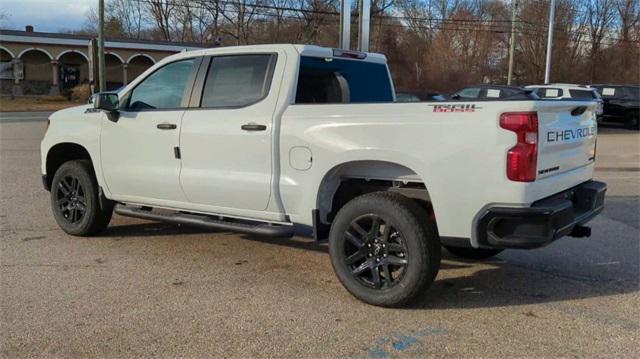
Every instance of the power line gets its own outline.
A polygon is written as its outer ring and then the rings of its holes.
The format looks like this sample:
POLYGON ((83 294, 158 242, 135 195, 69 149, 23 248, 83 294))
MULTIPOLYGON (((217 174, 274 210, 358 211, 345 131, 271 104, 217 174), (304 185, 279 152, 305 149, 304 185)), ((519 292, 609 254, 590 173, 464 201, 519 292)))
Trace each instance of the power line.
MULTIPOLYGON (((309 9, 253 3, 247 3, 224 0, 215 1, 191 0, 182 1, 168 0, 157 1, 147 0, 138 0, 151 5, 163 5, 211 11, 217 8, 219 14, 239 14, 244 11, 226 7, 231 6, 243 8, 250 8, 254 10, 248 15, 258 17, 269 17, 302 20, 301 16, 296 16, 291 13, 307 15, 321 15, 333 17, 340 14, 336 11, 309 9), (278 14, 257 11, 258 10, 274 10, 282 12, 278 14)), ((389 24, 379 23, 378 26, 389 27, 398 27, 437 31, 474 31, 500 33, 508 32, 512 20, 500 19, 450 19, 430 17, 402 16, 379 14, 372 16, 372 20, 381 19, 398 21, 398 24, 389 24), (429 26, 410 24, 405 22, 428 22, 429 26)), ((517 22, 523 25, 519 33, 537 36, 547 31, 549 25, 533 23, 518 16, 517 22)), ((572 34, 590 35, 587 33, 567 30, 559 27, 554 27, 554 31, 572 34)), ((619 41, 634 42, 636 41, 620 39, 607 35, 606 39, 612 41, 619 41)), ((591 42, 583 40, 563 38, 570 41, 591 42)), ((324 22, 338 21, 340 19, 323 19, 324 22)), ((537 0, 528 0, 532 1, 543 3, 537 0)))

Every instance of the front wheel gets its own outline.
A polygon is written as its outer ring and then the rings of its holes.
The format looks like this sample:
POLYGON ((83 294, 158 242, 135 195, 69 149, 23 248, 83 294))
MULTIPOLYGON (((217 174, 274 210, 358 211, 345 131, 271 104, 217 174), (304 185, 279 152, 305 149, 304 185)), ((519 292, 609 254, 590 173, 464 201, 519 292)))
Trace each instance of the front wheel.
POLYGON ((112 216, 113 203, 107 200, 102 209, 99 202, 98 186, 90 161, 86 160, 68 161, 61 165, 55 173, 51 184, 51 203, 54 216, 57 223, 66 233, 79 236, 88 236, 101 231, 106 228, 112 216))
POLYGON ((433 281, 438 273, 440 262, 440 248, 437 231, 434 223, 429 220, 427 214, 416 202, 396 193, 378 192, 357 197, 346 204, 338 213, 332 225, 329 237, 329 249, 332 264, 338 278, 347 290, 357 298, 370 304, 388 307, 396 307, 404 305, 416 299, 433 281))

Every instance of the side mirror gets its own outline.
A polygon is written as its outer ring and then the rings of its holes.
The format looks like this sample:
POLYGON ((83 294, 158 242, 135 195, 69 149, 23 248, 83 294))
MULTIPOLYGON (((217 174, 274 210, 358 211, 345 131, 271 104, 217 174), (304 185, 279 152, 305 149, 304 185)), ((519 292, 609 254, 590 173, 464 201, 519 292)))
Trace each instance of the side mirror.
POLYGON ((455 100, 457 100, 461 98, 459 94, 454 94, 451 98, 455 100))
POLYGON ((93 103, 95 109, 104 111, 107 115, 108 119, 113 122, 117 122, 119 118, 119 102, 118 95, 114 93, 99 93, 95 95, 93 103))

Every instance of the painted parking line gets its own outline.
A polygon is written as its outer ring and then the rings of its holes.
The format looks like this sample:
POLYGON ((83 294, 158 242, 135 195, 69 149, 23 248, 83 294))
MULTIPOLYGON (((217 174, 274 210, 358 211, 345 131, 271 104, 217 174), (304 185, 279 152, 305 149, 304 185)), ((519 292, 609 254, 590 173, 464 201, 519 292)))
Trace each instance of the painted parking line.
POLYGON ((353 355, 354 358, 365 358, 380 359, 393 357, 409 349, 414 348, 422 344, 427 337, 449 333, 446 328, 428 326, 415 331, 403 332, 399 332, 386 336, 375 339, 371 347, 364 349, 364 355, 360 354, 353 355))

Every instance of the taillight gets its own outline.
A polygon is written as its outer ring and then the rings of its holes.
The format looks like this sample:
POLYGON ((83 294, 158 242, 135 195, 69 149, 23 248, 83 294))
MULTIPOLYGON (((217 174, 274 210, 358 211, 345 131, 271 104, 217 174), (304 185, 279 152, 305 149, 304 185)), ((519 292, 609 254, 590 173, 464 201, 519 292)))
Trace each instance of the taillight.
POLYGON ((530 182, 536 180, 537 160, 538 128, 538 118, 536 112, 509 112, 501 114, 500 119, 500 126, 505 129, 515 132, 517 137, 517 144, 508 151, 507 156, 507 176, 511 181, 530 182))

